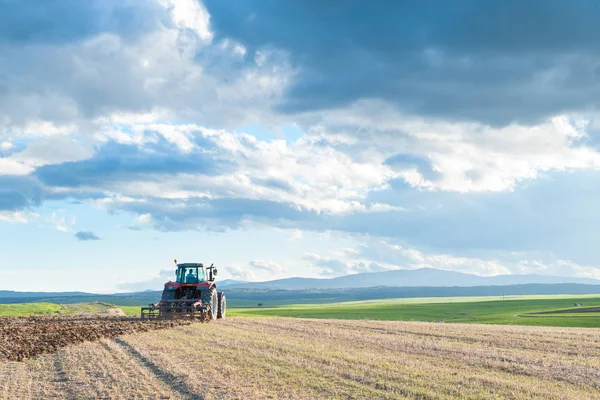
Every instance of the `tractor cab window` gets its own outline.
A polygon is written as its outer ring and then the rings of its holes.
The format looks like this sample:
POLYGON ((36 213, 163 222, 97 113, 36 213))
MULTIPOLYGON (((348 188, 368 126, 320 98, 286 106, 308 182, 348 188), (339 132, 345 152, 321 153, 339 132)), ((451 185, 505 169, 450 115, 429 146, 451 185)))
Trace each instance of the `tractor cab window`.
POLYGON ((205 273, 203 267, 182 267, 178 269, 177 278, 177 283, 191 283, 193 284, 201 282, 205 280, 205 273))
POLYGON ((187 268, 188 272, 185 277, 185 283, 198 283, 198 268, 187 268))

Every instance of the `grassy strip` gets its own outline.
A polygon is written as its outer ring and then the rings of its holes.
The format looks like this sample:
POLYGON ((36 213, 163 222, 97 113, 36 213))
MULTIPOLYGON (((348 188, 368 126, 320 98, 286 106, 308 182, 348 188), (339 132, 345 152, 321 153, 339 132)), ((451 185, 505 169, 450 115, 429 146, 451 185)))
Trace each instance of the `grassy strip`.
POLYGON ((302 305, 265 308, 229 308, 228 316, 262 316, 308 318, 345 319, 359 320, 363 319, 442 322, 451 323, 472 323, 522 325, 560 326, 569 327, 600 327, 600 318, 583 317, 579 315, 569 314, 560 315, 556 314, 541 318, 525 318, 520 315, 537 312, 568 308, 576 301, 581 302, 587 307, 600 305, 600 297, 586 297, 584 301, 580 296, 545 296, 541 298, 482 301, 473 301, 438 303, 424 301, 422 303, 402 301, 411 299, 399 299, 319 305, 302 305))
MULTIPOLYGON (((111 304, 99 302, 95 303, 63 304, 58 304, 42 302, 38 303, 6 304, 0 304, 0 317, 7 316, 19 316, 42 315, 54 314, 59 315, 65 315, 85 313, 103 312, 117 307, 111 304)), ((128 307, 132 309, 136 309, 139 310, 139 307, 128 307)))
POLYGON ((129 316, 140 316, 141 311, 141 306, 120 306, 117 308, 120 308, 123 312, 129 316))
MULTIPOLYGON (((596 313, 575 313, 534 315, 534 313, 572 308, 574 302, 582 303, 583 307, 600 306, 600 296, 582 296, 550 295, 548 296, 477 297, 402 299, 376 300, 327 304, 291 305, 276 307, 228 308, 227 316, 259 316, 361 320, 359 319, 470 323, 579 327, 600 327, 600 315, 596 313)), ((0 316, 10 316, 44 314, 75 314, 85 312, 101 312, 117 306, 106 303, 89 303, 62 305, 47 303, 20 304, 0 305, 0 316)), ((140 316, 140 306, 120 306, 127 315, 140 316)))
POLYGON ((64 314, 68 312, 65 306, 51 303, 27 303, 23 304, 0 304, 0 316, 25 316, 30 315, 53 314, 64 314))

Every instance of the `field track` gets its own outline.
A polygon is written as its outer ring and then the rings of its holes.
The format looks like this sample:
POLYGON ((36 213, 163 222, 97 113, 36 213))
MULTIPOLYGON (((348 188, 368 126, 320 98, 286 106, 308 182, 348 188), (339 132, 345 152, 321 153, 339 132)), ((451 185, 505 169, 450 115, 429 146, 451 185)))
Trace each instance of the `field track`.
POLYGON ((0 361, 0 398, 14 399, 89 398, 241 399, 286 398, 318 399, 327 398, 407 398, 430 399, 444 398, 559 399, 600 399, 600 329, 560 328, 378 321, 316 320, 236 317, 223 320, 131 334, 68 346, 57 351, 20 362, 0 361))
POLYGON ((533 313, 530 314, 540 315, 545 314, 562 314, 585 313, 599 313, 600 311, 600 307, 580 307, 576 308, 557 310, 553 310, 533 313))

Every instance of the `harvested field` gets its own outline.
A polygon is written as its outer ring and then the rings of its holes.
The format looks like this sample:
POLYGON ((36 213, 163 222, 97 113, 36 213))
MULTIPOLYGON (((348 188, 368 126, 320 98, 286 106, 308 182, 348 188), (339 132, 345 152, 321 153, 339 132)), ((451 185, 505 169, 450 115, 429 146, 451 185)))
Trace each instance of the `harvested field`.
POLYGON ((106 338, 142 331, 167 328, 190 323, 189 321, 148 321, 125 317, 117 317, 118 313, 113 311, 106 313, 70 316, 43 316, 21 317, 8 317, 0 318, 0 361, 7 360, 13 360, 20 361, 41 354, 55 351, 67 345, 106 338))
POLYGON ((204 324, 195 324, 105 339, 68 347, 22 362, 0 362, 0 398, 78 398, 261 399, 370 398, 375 399, 412 398, 425 399, 480 398, 541 399, 600 399, 600 330, 593 329, 502 326, 380 321, 313 320, 278 318, 247 318, 237 317, 204 324))

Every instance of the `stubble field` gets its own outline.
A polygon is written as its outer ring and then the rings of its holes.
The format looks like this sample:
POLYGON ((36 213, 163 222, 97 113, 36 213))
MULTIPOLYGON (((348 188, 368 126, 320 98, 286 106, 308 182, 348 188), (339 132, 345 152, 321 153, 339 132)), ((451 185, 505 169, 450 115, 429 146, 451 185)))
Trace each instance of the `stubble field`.
POLYGON ((448 324, 443 323, 237 317, 205 323, 131 334, 65 347, 52 354, 45 354, 22 362, 0 361, 0 398, 103 398, 228 399, 278 398, 287 399, 410 398, 427 399, 450 398, 487 398, 600 399, 600 333, 597 329, 448 324))

